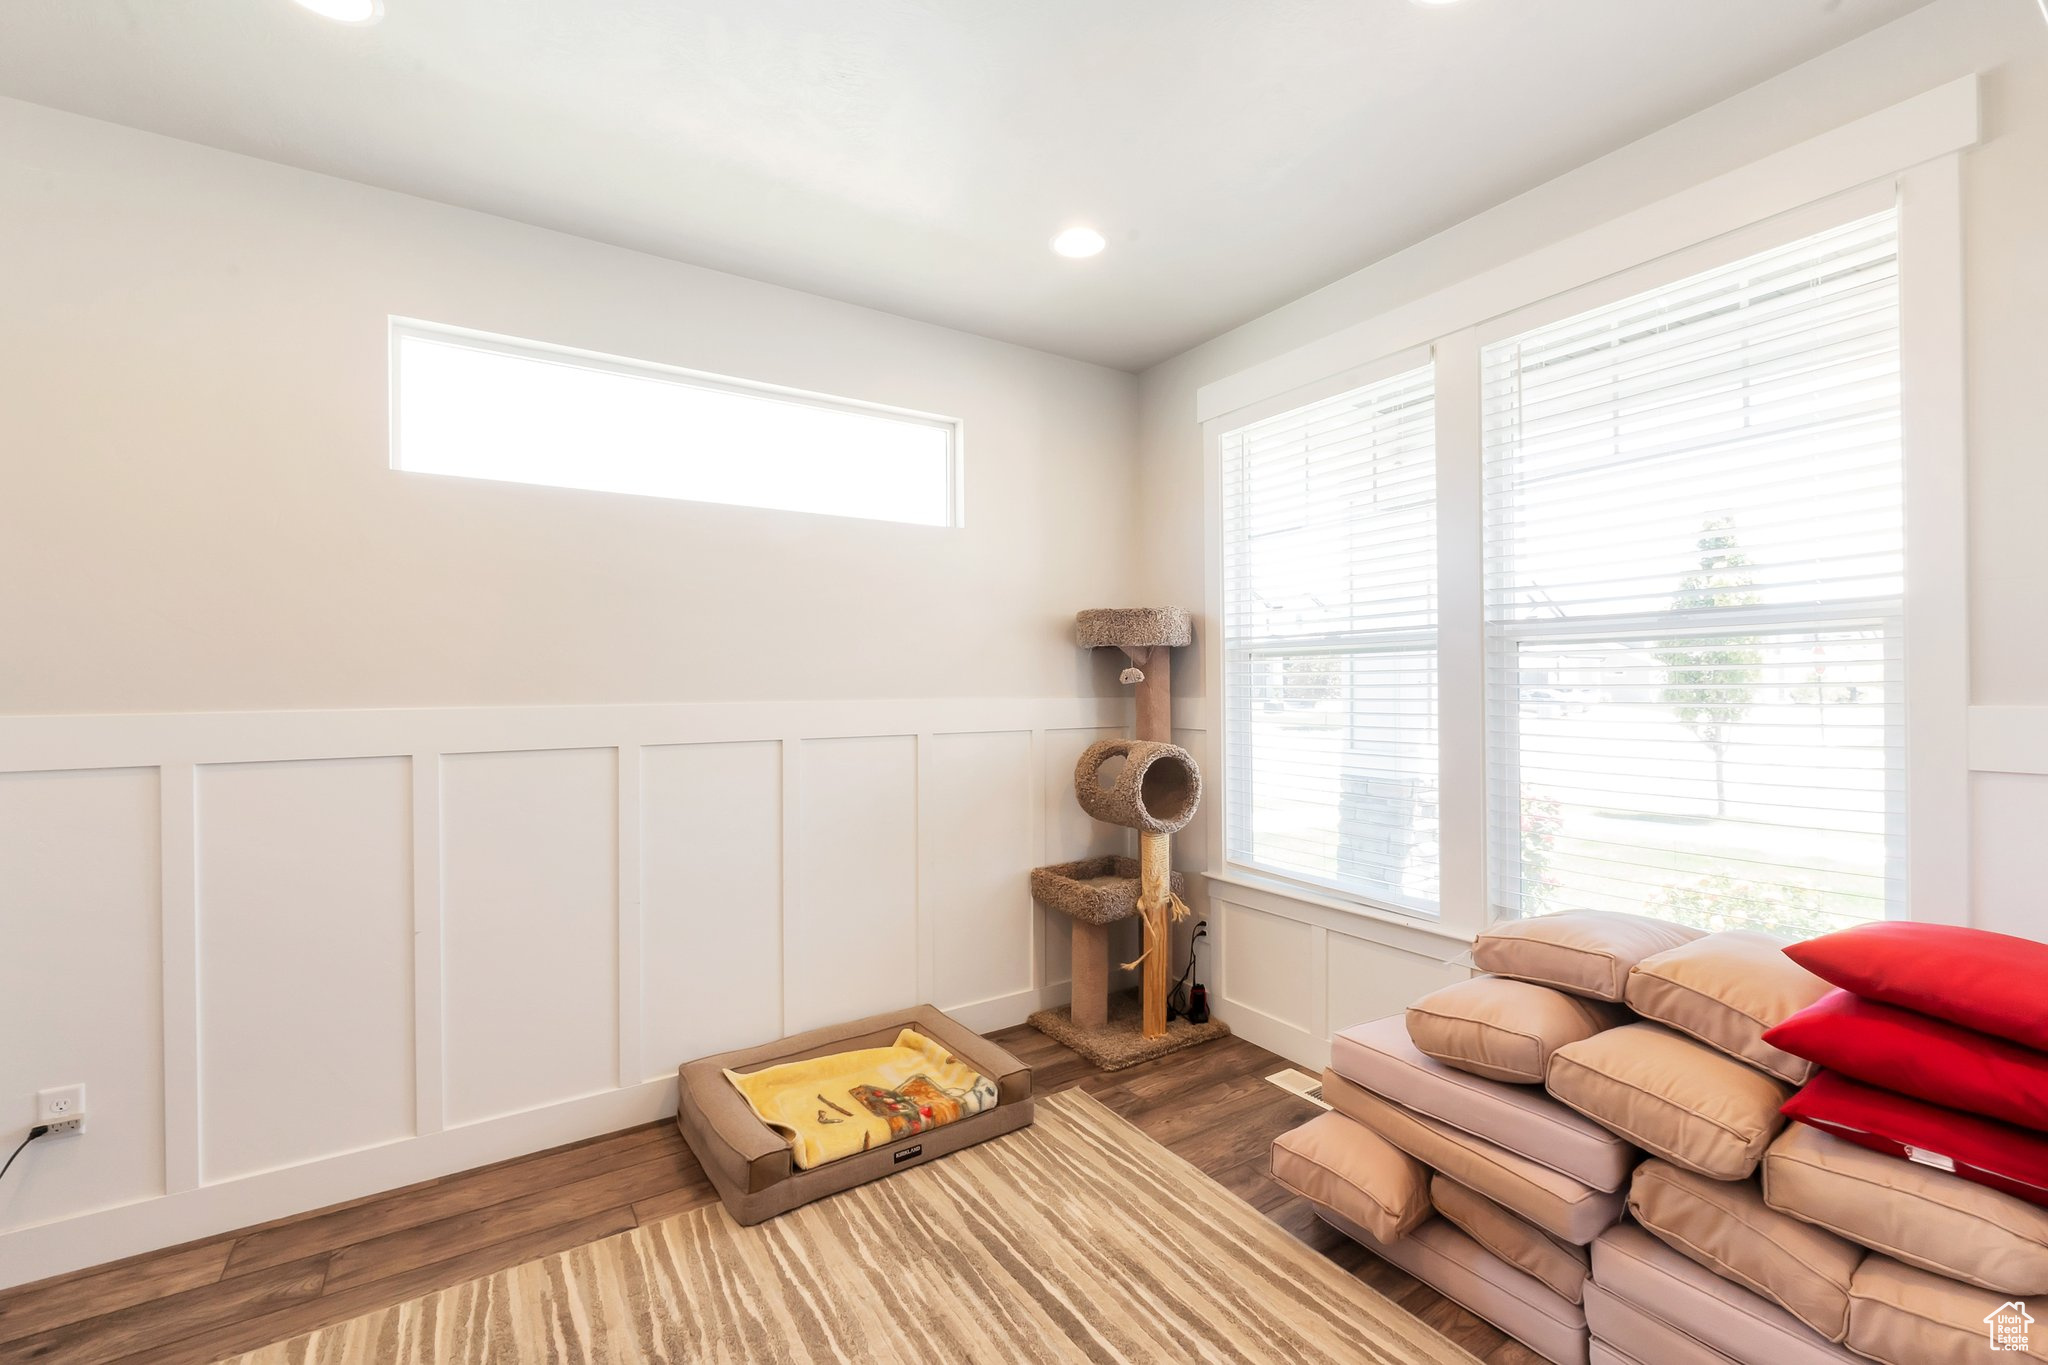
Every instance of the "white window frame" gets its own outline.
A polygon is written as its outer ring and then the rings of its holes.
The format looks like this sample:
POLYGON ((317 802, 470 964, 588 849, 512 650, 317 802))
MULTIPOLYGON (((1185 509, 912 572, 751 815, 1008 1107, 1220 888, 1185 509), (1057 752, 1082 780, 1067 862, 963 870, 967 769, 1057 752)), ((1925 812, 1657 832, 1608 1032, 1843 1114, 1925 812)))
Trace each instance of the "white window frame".
MULTIPOLYGON (((964 424, 960 419, 923 411, 722 375, 667 364, 395 315, 388 318, 388 431, 390 468, 397 472, 443 477, 465 477, 408 469, 403 460, 400 426, 401 342, 407 337, 460 344, 466 348, 530 360, 540 360, 643 379, 650 378, 690 387, 778 400, 935 428, 945 433, 947 449, 945 503, 948 518, 942 523, 911 522, 892 518, 847 516, 843 519, 935 531, 965 526, 964 457, 964 424)), ((644 496, 704 506, 737 507, 802 516, 833 516, 841 514, 781 508, 747 502, 715 502, 656 494, 623 493, 616 496, 644 496)), ((508 479, 526 486, 604 492, 508 479)))
MULTIPOLYGON (((1222 599, 1222 433, 1408 365, 1419 346, 1435 355, 1437 442, 1440 913, 1434 920, 1383 902, 1295 885, 1230 861, 1221 810, 1209 810, 1209 877, 1309 923, 1341 928, 1364 917, 1467 942, 1491 922, 1488 852, 1480 349, 1486 342, 1706 271, 1895 205, 1899 214, 1899 281, 1907 573, 1904 616, 1907 795, 1904 905, 1922 922, 1968 923, 1970 898, 1966 449, 1960 155, 1979 138, 1977 77, 1969 76, 1210 385, 1197 394, 1207 465, 1205 619, 1218 624, 1222 599)), ((1224 724, 1221 641, 1203 660, 1212 723, 1224 724)), ((1218 735, 1214 789, 1229 792, 1228 744, 1218 735)))

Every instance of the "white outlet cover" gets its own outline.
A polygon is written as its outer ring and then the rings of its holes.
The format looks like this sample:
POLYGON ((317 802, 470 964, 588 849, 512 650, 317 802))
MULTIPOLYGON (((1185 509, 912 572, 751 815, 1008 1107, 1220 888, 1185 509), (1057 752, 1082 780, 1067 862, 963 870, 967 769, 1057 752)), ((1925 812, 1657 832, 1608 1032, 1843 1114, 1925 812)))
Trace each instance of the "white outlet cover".
POLYGON ((79 1126, 75 1131, 83 1131, 86 1109, 84 1084, 77 1084, 40 1091, 36 1096, 36 1121, 37 1125, 77 1122, 79 1126))

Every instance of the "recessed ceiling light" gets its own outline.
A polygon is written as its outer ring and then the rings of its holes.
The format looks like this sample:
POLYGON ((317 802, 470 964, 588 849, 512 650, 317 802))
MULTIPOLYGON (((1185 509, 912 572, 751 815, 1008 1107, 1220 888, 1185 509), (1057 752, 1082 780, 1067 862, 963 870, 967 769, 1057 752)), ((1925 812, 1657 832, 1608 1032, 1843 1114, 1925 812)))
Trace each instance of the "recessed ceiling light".
POLYGON ((1104 250, 1107 241, 1099 231, 1085 226, 1075 226, 1063 230, 1051 242, 1051 249, 1060 256, 1077 259, 1095 256, 1104 250))
POLYGON ((333 21, 350 24, 366 24, 374 22, 382 17, 382 0, 296 0, 303 8, 333 21))

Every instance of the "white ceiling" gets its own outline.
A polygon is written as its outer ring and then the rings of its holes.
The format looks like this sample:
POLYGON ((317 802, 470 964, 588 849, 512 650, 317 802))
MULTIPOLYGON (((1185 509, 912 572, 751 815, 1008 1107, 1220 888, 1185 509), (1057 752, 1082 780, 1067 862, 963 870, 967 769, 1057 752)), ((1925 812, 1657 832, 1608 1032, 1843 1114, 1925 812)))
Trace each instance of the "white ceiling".
POLYGON ((282 0, 5 0, 0 5, 0 93, 1114 365, 1140 369, 1917 7, 1925 0, 1468 0, 1443 8, 1396 0, 387 0, 382 23, 339 27, 282 0), (1081 220, 1100 227, 1111 247, 1092 262, 1059 260, 1045 246, 1056 229, 1081 220))

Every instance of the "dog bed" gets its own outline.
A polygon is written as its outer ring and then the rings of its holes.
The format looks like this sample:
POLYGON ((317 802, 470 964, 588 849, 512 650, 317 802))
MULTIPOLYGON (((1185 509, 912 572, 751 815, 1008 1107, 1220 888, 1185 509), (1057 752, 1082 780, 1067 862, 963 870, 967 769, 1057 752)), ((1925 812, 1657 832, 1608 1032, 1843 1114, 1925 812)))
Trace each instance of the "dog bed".
POLYGON ((1001 1047, 979 1036, 932 1006, 926 1005, 802 1033, 755 1047, 699 1059, 679 1068, 678 1126, 732 1217, 742 1225, 756 1224, 813 1201, 1027 1126, 1034 1116, 1030 1069, 1001 1047), (797 1168, 788 1138, 762 1121, 725 1072, 749 1073, 772 1066, 849 1051, 890 1046, 907 1027, 947 1049, 997 1087, 997 1104, 983 1111, 879 1147, 804 1170, 797 1168))

